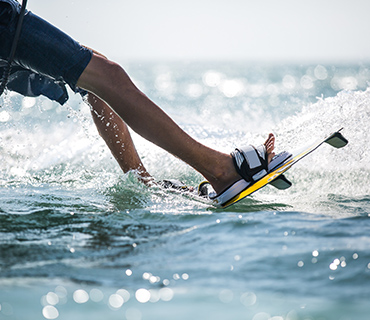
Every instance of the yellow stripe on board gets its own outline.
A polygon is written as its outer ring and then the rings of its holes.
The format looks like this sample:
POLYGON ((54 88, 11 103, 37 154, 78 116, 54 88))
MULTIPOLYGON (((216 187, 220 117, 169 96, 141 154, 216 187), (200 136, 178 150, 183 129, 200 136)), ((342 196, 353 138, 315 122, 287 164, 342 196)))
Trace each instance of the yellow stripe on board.
POLYGON ((284 164, 268 174, 264 177, 256 182, 251 186, 246 189, 239 194, 222 205, 220 207, 225 208, 239 201, 253 193, 266 185, 288 170, 291 166, 321 145, 321 144, 325 142, 321 140, 320 142, 317 142, 300 153, 284 164))

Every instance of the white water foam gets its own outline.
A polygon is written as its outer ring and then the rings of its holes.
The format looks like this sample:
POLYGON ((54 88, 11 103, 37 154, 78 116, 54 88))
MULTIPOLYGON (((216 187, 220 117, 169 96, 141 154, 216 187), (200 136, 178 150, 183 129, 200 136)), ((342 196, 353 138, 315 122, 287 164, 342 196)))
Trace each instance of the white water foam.
POLYGON ((335 215, 340 215, 340 207, 346 203, 359 209, 361 199, 369 198, 370 190, 370 170, 368 141, 370 136, 370 88, 365 91, 342 91, 335 97, 324 99, 320 99, 317 103, 304 107, 302 111, 295 115, 287 118, 276 127, 277 143, 279 149, 291 150, 323 138, 329 134, 343 127, 342 133, 349 140, 349 144, 341 149, 336 149, 326 144, 302 160, 291 170, 285 174, 294 184, 291 188, 283 192, 267 189, 266 193, 271 194, 289 204, 296 210, 304 210, 314 212, 329 212, 335 215))

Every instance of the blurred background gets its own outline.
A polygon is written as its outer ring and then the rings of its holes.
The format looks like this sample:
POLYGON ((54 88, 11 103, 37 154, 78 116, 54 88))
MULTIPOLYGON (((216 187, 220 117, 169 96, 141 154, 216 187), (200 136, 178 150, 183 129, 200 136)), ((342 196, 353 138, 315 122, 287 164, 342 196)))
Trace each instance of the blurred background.
POLYGON ((325 0, 300 1, 290 0, 277 1, 271 0, 254 1, 236 0, 223 1, 217 0, 194 0, 182 1, 160 0, 156 1, 146 0, 129 1, 125 0, 115 0, 109 1, 89 0, 30 0, 28 8, 54 24, 82 43, 102 52, 112 58, 139 59, 204 59, 208 60, 227 59, 316 62, 328 62, 369 60, 370 44, 368 40, 370 2, 365 0, 325 0))

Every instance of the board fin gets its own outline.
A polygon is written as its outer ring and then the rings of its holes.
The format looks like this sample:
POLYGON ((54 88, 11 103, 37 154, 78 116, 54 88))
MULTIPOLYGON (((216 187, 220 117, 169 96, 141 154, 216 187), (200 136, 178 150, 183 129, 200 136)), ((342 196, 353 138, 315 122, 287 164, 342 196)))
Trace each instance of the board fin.
POLYGON ((334 133, 327 138, 324 142, 325 142, 336 148, 341 148, 348 144, 348 140, 339 132, 341 129, 340 130, 334 133))
POLYGON ((281 175, 277 177, 277 178, 269 183, 278 189, 283 190, 289 188, 292 184, 282 173, 281 175))

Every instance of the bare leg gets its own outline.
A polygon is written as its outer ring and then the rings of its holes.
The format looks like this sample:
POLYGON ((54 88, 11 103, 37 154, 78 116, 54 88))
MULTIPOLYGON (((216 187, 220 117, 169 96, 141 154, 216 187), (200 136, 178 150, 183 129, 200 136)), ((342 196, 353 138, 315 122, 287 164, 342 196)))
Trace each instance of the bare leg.
MULTIPOLYGON (((175 124, 173 120, 139 90, 135 86, 122 68, 118 65, 104 58, 94 54, 92 59, 80 78, 77 84, 80 87, 94 93, 108 104, 132 129, 145 138, 186 162, 203 175, 211 184, 217 193, 222 191, 234 182, 241 178, 236 172, 230 155, 222 153, 207 147, 194 140, 175 124)), ((270 145, 269 150, 271 150, 271 142, 265 142, 270 145)))
MULTIPOLYGON (((91 113, 96 126, 100 135, 106 143, 115 158, 123 171, 125 173, 133 170, 137 173, 140 180, 144 183, 149 183, 154 180, 144 167, 138 154, 127 126, 121 118, 104 102, 93 94, 89 93, 87 98, 88 102, 91 107, 91 113)), ((269 163, 275 154, 273 151, 274 149, 275 137, 270 133, 264 144, 269 155, 268 158, 269 163)))
POLYGON ((96 126, 101 137, 102 137, 125 174, 129 171, 135 170, 138 175, 140 180, 145 183, 152 181, 152 178, 145 168, 137 152, 129 131, 127 126, 121 118, 104 102, 93 94, 89 93, 87 99, 91 107, 91 113, 96 126))

